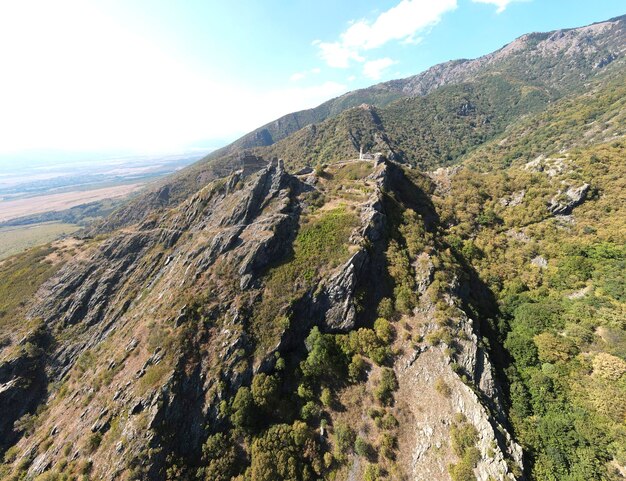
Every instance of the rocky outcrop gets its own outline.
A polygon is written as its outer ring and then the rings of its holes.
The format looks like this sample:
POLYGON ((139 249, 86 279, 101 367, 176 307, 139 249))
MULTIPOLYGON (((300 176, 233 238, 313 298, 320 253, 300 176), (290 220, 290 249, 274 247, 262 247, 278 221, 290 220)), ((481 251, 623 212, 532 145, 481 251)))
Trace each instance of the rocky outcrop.
POLYGON ((548 206, 548 210, 555 215, 567 215, 571 213, 573 209, 584 202, 590 189, 590 184, 585 183, 578 187, 569 187, 565 192, 561 192, 551 199, 548 206))
MULTIPOLYGON (((409 449, 401 455, 411 479, 428 480, 449 480, 448 465, 459 462, 450 448, 451 427, 457 422, 460 415, 476 429, 478 436, 477 448, 481 455, 474 471, 477 480, 486 481, 491 479, 508 480, 522 479, 517 476, 523 472, 522 450, 508 431, 500 392, 489 355, 479 340, 480 332, 475 322, 460 310, 454 321, 458 330, 453 342, 455 346, 431 345, 427 342, 421 342, 418 346, 404 347, 405 353, 395 364, 400 387, 397 396, 399 407, 404 414, 403 424, 406 428, 399 441, 409 449)), ((421 335, 426 337, 437 328, 434 324, 435 309, 427 299, 421 301, 414 320, 405 322, 416 322, 415 327, 421 335)), ((459 302, 450 298, 453 303, 459 302)))
POLYGON ((44 368, 44 355, 40 348, 27 341, 29 345, 25 342, 20 347, 24 349, 13 359, 0 364, 0 409, 2 413, 0 417, 0 453, 4 451, 11 446, 28 427, 13 426, 19 419, 33 411, 45 395, 47 382, 46 374, 44 368))

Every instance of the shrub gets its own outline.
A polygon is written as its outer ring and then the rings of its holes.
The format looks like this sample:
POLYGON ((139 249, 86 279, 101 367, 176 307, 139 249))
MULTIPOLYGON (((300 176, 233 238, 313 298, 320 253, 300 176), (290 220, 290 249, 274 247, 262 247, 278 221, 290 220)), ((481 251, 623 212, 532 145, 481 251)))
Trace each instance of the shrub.
POLYGON ((398 421, 393 414, 389 413, 387 413, 382 417, 381 422, 381 426, 382 428, 387 430, 391 430, 399 426, 399 422, 398 421))
POLYGON ((393 370, 388 368, 383 368, 381 372, 381 378, 377 387, 374 392, 376 399, 384 405, 388 405, 392 403, 393 397, 393 393, 398 387, 397 379, 393 370))
POLYGON ((323 406, 327 408, 331 406, 333 401, 333 397, 331 391, 327 388, 323 388, 321 392, 320 399, 321 402, 323 406))
POLYGON ((378 347, 373 349, 369 352, 369 356, 374 362, 376 364, 380 366, 386 363, 390 357, 391 354, 389 348, 385 347, 378 347))
POLYGON ((330 334, 322 334, 316 325, 311 331, 306 340, 306 347, 308 351, 308 356, 301 364, 301 368, 305 377, 324 377, 335 376, 341 372, 343 366, 345 366, 345 359, 336 344, 334 336, 330 334))
POLYGON ((322 411, 319 405, 313 401, 309 401, 301 408, 301 415, 304 420, 308 420, 320 417, 322 413, 322 411))
POLYGON ((452 334, 448 328, 442 328, 429 332, 426 336, 426 340, 430 345, 435 346, 439 345, 439 344, 443 343, 447 345, 451 345, 453 341, 452 334))
POLYGON ((354 430, 344 423, 337 423, 334 429, 334 436, 335 457, 342 460, 344 456, 352 451, 356 438, 354 430))
POLYGON ((237 460, 235 448, 232 442, 227 436, 222 433, 218 433, 208 437, 202 448, 202 462, 204 466, 199 472, 199 476, 206 481, 229 481, 235 473, 237 460))
POLYGON ((311 466, 322 465, 319 458, 319 448, 312 433, 304 423, 296 422, 292 425, 280 424, 271 426, 268 430, 252 442, 250 457, 250 466, 246 472, 245 479, 251 479, 255 481, 274 481, 278 479, 289 481, 295 481, 312 478, 311 466))
POLYGON ((355 382, 359 380, 363 377, 366 366, 366 362, 360 354, 354 354, 351 361, 348 367, 348 374, 351 381, 355 382))
POLYGON ((471 424, 464 422, 465 423, 451 425, 452 448, 457 456, 462 456, 467 450, 475 445, 478 440, 478 434, 476 428, 471 424))
POLYGON ((355 439, 354 450, 356 454, 362 457, 369 458, 373 455, 373 451, 372 447, 366 440, 359 436, 355 439))
POLYGON ((380 444, 380 451, 382 455, 386 458, 391 460, 395 459, 395 451, 397 447, 397 440, 396 436, 389 433, 383 433, 380 444))
POLYGON ((87 441, 87 448, 90 453, 92 453, 97 450, 97 449, 100 445, 102 441, 102 434, 99 432, 95 432, 97 433, 92 433, 89 437, 87 441))
POLYGON ((298 386, 297 393, 300 398, 307 400, 311 400, 314 398, 314 394, 312 389, 307 384, 303 383, 298 386))
POLYGON ((393 319, 394 315, 393 301, 389 298, 383 298, 380 302, 378 306, 377 311, 378 316, 384 318, 389 319, 393 319))
POLYGON ((537 335, 533 338, 534 342, 537 347, 540 361, 552 363, 566 361, 577 353, 577 349, 572 340, 561 336, 556 336, 548 332, 544 332, 544 333, 537 335))
POLYGON ((434 386, 438 393, 447 398, 451 397, 451 390, 447 383, 443 380, 444 379, 440 377, 436 379, 435 384, 434 386))
POLYGON ((619 358, 610 354, 601 352, 596 355, 592 361, 593 369, 593 373, 605 379, 613 381, 618 381, 626 372, 626 362, 619 358))
POLYGON ((233 401, 232 406, 231 422, 237 427, 240 428, 250 427, 253 422, 254 400, 251 392, 248 387, 242 386, 237 392, 233 401))
POLYGON ((476 481, 476 478, 474 474, 473 466, 465 462, 462 461, 456 464, 450 464, 448 467, 448 471, 452 480, 453 481, 476 481))
POLYGON ((374 326, 374 330, 379 340, 385 344, 389 344, 393 339, 393 329, 390 323, 384 318, 380 317, 375 321, 374 326))
POLYGON ((449 465, 448 470, 453 481, 472 481, 476 480, 473 470, 480 458, 480 452, 475 446, 478 441, 478 433, 475 427, 471 424, 467 422, 465 416, 461 415, 455 417, 455 422, 451 427, 451 442, 453 450, 460 459, 459 463, 449 465))
POLYGON ((411 287, 404 285, 399 285, 394 289, 395 303, 395 307, 397 311, 403 314, 410 314, 412 311, 416 304, 416 297, 414 292, 411 287))
POLYGON ((277 403, 278 399, 279 384, 277 378, 263 373, 260 373, 254 377, 251 388, 252 396, 256 405, 263 409, 268 410, 277 403))
POLYGON ((364 472, 363 481, 381 481, 381 471, 380 467, 374 464, 368 464, 364 472))

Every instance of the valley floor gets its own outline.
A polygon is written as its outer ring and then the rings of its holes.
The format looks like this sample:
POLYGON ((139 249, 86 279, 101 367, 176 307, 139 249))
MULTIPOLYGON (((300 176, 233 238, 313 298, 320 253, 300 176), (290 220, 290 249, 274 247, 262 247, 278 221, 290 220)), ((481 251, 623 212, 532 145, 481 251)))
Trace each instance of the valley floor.
POLYGON ((0 260, 22 252, 30 248, 50 242, 60 237, 69 235, 81 228, 77 225, 58 222, 48 222, 31 225, 0 228, 0 260))
POLYGON ((0 222, 4 222, 26 216, 48 212, 65 210, 80 205, 105 199, 124 197, 140 189, 144 184, 135 183, 133 184, 126 184, 90 190, 85 190, 46 195, 8 201, 0 201, 0 222))

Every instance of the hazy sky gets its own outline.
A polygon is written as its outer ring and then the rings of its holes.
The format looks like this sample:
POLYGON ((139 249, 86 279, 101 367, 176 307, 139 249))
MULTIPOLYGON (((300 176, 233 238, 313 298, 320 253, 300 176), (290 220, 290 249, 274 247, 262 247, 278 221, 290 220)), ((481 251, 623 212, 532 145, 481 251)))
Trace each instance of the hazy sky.
POLYGON ((150 152, 220 144, 286 113, 313 106, 349 90, 382 81, 415 74, 436 63, 454 58, 471 58, 490 52, 524 33, 586 24, 626 13, 624 0, 397 0, 376 2, 359 0, 292 0, 224 1, 202 0, 0 0, 0 156, 35 151, 67 151, 82 152, 125 151, 150 152))

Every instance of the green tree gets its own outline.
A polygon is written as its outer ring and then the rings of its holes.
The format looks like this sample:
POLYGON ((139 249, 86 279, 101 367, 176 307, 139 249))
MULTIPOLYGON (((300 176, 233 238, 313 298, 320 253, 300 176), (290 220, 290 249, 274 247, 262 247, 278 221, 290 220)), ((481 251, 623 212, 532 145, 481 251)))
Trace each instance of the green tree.
POLYGON ((263 373, 259 373, 254 377, 251 388, 252 397, 257 406, 265 410, 273 409, 278 401, 279 389, 278 379, 274 376, 263 373))
POLYGON ((254 421, 254 400, 251 392, 249 388, 243 385, 237 392, 232 404, 231 422, 237 427, 242 428, 247 428, 251 427, 254 421))

